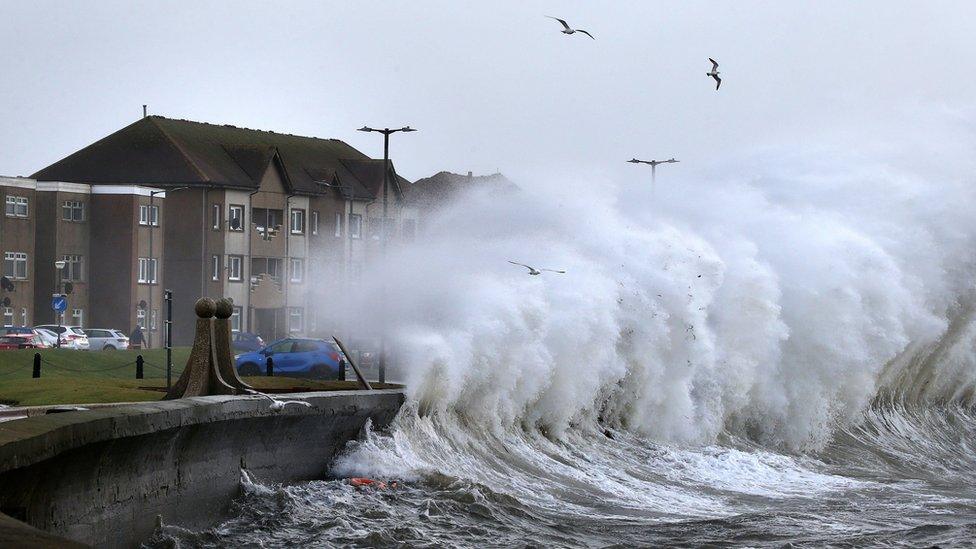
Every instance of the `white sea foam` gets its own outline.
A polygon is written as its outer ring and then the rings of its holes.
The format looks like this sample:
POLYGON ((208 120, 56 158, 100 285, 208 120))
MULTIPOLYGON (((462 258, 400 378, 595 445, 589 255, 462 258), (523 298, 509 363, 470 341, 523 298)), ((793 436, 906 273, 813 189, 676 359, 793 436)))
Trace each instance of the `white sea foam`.
POLYGON ((329 298, 335 309, 374 326, 385 315, 402 374, 422 413, 459 415, 463 424, 499 433, 515 427, 537 428, 558 439, 570 427, 602 422, 660 441, 709 445, 726 429, 779 448, 821 448, 837 425, 856 419, 877 392, 882 369, 912 344, 937 341, 972 286, 976 194, 970 174, 941 169, 922 174, 906 155, 924 156, 930 150, 915 136, 910 151, 886 145, 854 153, 813 147, 814 157, 771 149, 751 159, 748 169, 670 179, 670 191, 658 192, 653 209, 642 206, 650 197, 613 189, 599 182, 571 180, 521 182, 522 192, 505 196, 473 191, 430 219, 417 242, 393 249, 388 260, 369 272, 360 292, 329 298), (569 271, 529 276, 507 259, 569 271), (828 152, 833 164, 819 162, 828 152))

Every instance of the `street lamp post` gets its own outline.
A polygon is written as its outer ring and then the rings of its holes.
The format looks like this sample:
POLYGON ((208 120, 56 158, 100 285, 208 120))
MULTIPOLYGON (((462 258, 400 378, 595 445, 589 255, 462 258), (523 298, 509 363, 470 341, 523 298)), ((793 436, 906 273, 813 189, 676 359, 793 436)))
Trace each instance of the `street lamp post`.
POLYGON ((152 268, 152 279, 149 284, 148 314, 147 325, 147 348, 152 348, 153 338, 153 299, 154 289, 158 280, 159 268, 154 262, 154 241, 153 237, 155 229, 159 224, 160 216, 155 211, 154 199, 155 195, 189 188, 185 186, 167 190, 154 190, 149 192, 149 210, 147 214, 147 220, 149 231, 149 248, 148 259, 149 267, 152 268))
MULTIPOLYGON (((57 273, 57 279, 56 290, 59 295, 63 294, 61 286, 62 284, 62 274, 67 262, 63 260, 59 260, 54 263, 57 273)), ((61 335, 61 329, 63 316, 63 312, 55 311, 57 324, 56 347, 60 349, 61 335)))
POLYGON ((647 164, 651 166, 652 174, 652 196, 653 196, 656 179, 656 166, 660 164, 671 163, 676 163, 681 162, 673 158, 666 160, 653 160, 647 161, 634 158, 628 161, 629 163, 642 164, 647 164))
MULTIPOLYGON (((383 218, 381 226, 382 232, 381 241, 383 258, 386 257, 388 235, 388 203, 389 171, 389 136, 394 133, 399 132, 409 132, 418 131, 408 126, 395 129, 386 128, 382 129, 376 129, 365 126, 357 131, 367 132, 378 132, 384 134, 384 155, 383 178, 383 208, 382 212, 383 218)), ((379 366, 379 380, 381 383, 385 382, 386 358, 385 330, 386 326, 384 325, 381 335, 381 344, 379 366)), ((384 279, 383 291, 385 292, 385 280, 384 279)), ((385 305, 385 294, 383 300, 385 305)), ((384 323, 386 321, 384 313, 384 323)))

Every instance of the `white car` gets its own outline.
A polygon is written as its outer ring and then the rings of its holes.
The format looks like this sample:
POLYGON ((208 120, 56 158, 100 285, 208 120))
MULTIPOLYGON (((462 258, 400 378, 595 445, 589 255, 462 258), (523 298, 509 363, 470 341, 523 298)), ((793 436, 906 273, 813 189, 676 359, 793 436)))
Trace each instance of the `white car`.
POLYGON ((90 346, 90 350, 123 350, 128 349, 129 343, 129 339, 125 334, 118 330, 110 329, 85 329, 84 332, 88 337, 90 346))
MULTIPOLYGON (((57 346, 58 336, 54 331, 41 328, 35 328, 33 331, 37 336, 47 347, 52 348, 57 346)), ((63 338, 62 339, 62 343, 66 343, 63 338)))
POLYGON ((88 350, 90 346, 88 337, 80 326, 68 326, 46 325, 35 326, 36 329, 45 329, 61 335, 62 340, 61 347, 78 350, 88 350))

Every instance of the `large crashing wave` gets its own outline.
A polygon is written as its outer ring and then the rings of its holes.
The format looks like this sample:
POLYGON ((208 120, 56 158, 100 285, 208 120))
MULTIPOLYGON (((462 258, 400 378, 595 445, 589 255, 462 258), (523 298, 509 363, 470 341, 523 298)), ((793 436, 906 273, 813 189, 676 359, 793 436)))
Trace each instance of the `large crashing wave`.
POLYGON ((971 398, 974 374, 971 311, 976 192, 967 174, 921 175, 889 150, 873 159, 834 153, 830 169, 813 157, 774 155, 776 162, 752 159, 750 177, 719 176, 690 180, 669 174, 669 191, 652 198, 578 180, 528 185, 512 196, 472 191, 424 222, 426 229, 416 243, 393 249, 387 262, 369 273, 362 292, 347 297, 346 313, 376 324, 386 309, 399 369, 421 413, 454 415, 460 422, 499 432, 523 425, 560 438, 569 427, 601 424, 663 441, 708 445, 727 431, 769 445, 800 449, 822 447, 836 427, 859 417, 882 387, 911 386, 914 395, 971 398), (506 260, 568 270, 566 275, 531 276, 506 260), (918 352, 942 357, 922 367, 918 352), (957 344, 943 342, 948 333, 957 344))

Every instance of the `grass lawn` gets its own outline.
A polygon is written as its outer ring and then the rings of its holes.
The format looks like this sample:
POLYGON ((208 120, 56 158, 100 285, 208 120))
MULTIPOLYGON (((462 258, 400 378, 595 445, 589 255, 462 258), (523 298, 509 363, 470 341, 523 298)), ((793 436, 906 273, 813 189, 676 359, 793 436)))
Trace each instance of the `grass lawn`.
MULTIPOLYGON (((82 404, 100 402, 129 402, 159 400, 164 394, 161 389, 165 387, 165 349, 121 351, 81 351, 54 349, 44 349, 37 351, 42 355, 41 378, 31 378, 35 349, 20 350, 0 351, 0 403, 25 406, 60 404, 82 404), (135 359, 141 353, 145 359, 144 379, 135 379, 135 359)), ((280 377, 255 376, 244 379, 259 391, 275 392, 354 389, 358 386, 354 381, 325 381, 280 377)), ((177 381, 189 354, 189 347, 173 348, 173 383, 177 381)), ((373 383, 376 388, 394 387, 373 383)))

